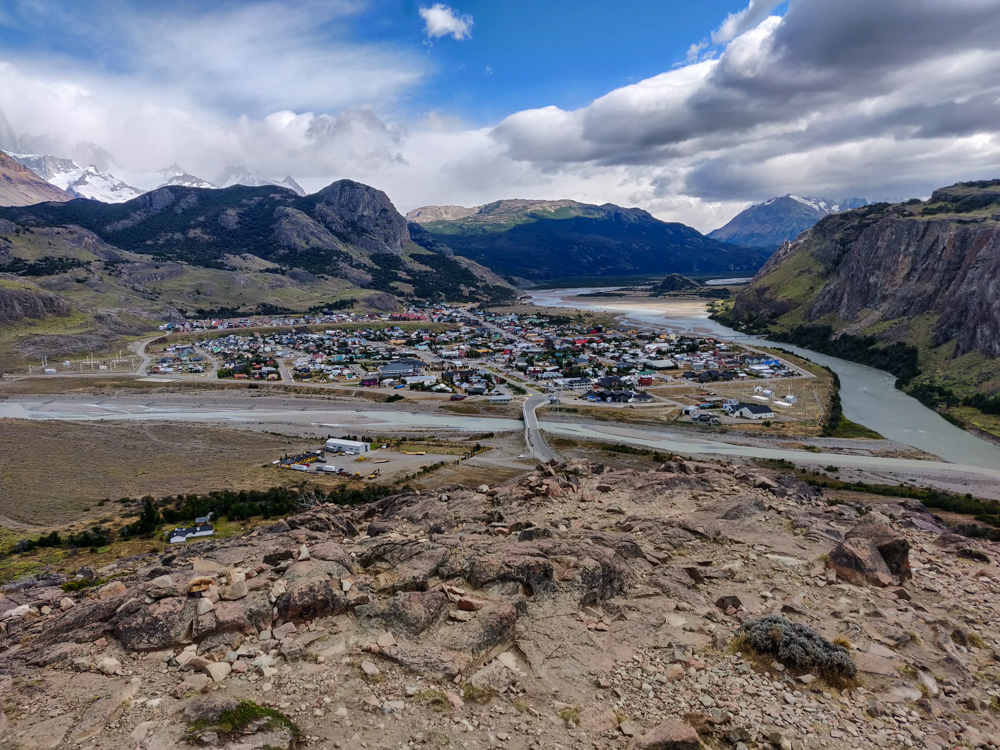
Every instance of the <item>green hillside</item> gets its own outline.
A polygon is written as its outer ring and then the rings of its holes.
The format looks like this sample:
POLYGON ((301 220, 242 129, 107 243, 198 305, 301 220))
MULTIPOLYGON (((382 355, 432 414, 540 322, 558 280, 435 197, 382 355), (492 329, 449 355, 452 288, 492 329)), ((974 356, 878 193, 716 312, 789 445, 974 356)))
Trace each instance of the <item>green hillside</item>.
POLYGON ((644 211, 610 205, 597 206, 568 201, 537 201, 509 200, 447 214, 444 210, 429 207, 410 212, 411 227, 418 223, 424 231, 410 229, 416 242, 436 252, 450 252, 473 260, 508 279, 533 281, 578 277, 614 277, 659 273, 749 273, 759 269, 769 252, 754 248, 742 248, 711 240, 684 224, 663 222, 644 211))
POLYGON ((81 352, 118 350, 129 339, 150 333, 160 323, 205 315, 277 314, 308 311, 329 305, 374 310, 395 310, 407 299, 466 301, 511 299, 515 291, 501 279, 468 259, 432 252, 411 241, 405 219, 397 213, 385 194, 356 182, 342 181, 303 199, 287 189, 236 187, 220 190, 175 187, 158 190, 126 203, 111 205, 87 200, 0 209, 0 276, 8 287, 0 287, 0 354, 5 366, 81 352))

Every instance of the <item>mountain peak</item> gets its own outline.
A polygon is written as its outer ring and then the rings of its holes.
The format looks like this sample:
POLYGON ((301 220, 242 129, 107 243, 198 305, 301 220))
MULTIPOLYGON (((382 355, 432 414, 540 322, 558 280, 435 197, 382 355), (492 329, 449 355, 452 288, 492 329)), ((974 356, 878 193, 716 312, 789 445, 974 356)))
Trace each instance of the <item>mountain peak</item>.
POLYGON ((834 201, 817 197, 804 197, 792 194, 788 194, 753 205, 741 212, 724 226, 709 233, 707 237, 747 247, 775 248, 813 226, 826 215, 866 205, 867 200, 854 198, 841 201, 834 201))
POLYGON ((289 176, 279 182, 241 164, 240 166, 228 166, 214 179, 214 185, 223 188, 239 185, 254 187, 275 186, 289 189, 301 196, 305 196, 305 191, 289 176))

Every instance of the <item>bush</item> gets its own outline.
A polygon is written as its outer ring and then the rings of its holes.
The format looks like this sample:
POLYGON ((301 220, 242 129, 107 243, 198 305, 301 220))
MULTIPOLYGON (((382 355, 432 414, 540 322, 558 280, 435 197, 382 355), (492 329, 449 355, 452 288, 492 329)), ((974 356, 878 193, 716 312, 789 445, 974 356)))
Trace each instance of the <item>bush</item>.
POLYGON ((832 683, 846 684, 857 677, 857 667, 847 650, 841 646, 833 644, 805 625, 791 622, 780 616, 772 615, 765 617, 746 621, 737 632, 737 641, 757 656, 772 656, 791 670, 805 672, 815 672, 832 683))

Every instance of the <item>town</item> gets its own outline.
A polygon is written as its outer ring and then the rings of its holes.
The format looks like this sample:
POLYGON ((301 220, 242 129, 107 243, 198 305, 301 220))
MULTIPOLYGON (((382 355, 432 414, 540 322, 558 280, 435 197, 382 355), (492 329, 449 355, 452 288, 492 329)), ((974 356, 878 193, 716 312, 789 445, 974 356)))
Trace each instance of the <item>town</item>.
POLYGON ((398 393, 392 399, 456 401, 505 405, 534 393, 548 395, 548 407, 574 403, 599 408, 671 407, 659 417, 708 426, 745 421, 792 421, 816 419, 822 408, 812 390, 814 375, 781 357, 708 336, 684 335, 596 324, 583 318, 542 311, 483 310, 466 305, 414 304, 403 313, 369 314, 333 313, 292 318, 248 318, 196 321, 164 327, 167 335, 149 371, 151 375, 196 375, 256 384, 274 382, 332 389, 357 394, 359 389, 388 389, 398 393))

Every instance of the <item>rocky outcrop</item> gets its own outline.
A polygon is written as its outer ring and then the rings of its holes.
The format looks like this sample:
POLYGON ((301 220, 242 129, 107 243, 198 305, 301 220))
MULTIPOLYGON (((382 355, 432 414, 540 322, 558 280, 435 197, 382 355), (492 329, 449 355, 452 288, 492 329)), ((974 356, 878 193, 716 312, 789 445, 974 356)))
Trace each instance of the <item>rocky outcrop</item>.
POLYGON ((314 215, 332 232, 349 243, 375 253, 384 252, 399 253, 410 240, 406 219, 398 213, 386 194, 382 191, 350 180, 340 180, 318 192, 314 215))
POLYGON ((354 508, 320 506, 229 539, 197 542, 119 560, 79 574, 102 584, 65 593, 66 576, 53 575, 5 586, 0 599, 0 680, 2 747, 43 747, 69 742, 101 750, 168 748, 192 743, 223 748, 289 747, 302 738, 337 746, 451 746, 662 748, 730 747, 875 748, 915 744, 940 747, 997 745, 1000 723, 988 709, 994 660, 1000 583, 998 544, 940 533, 930 512, 908 500, 880 498, 878 508, 834 503, 796 480, 756 469, 677 459, 652 470, 616 469, 580 460, 538 468, 499 486, 413 491, 354 508), (837 692, 827 683, 833 658, 846 679, 837 692))
POLYGON ((858 331, 880 322, 880 337, 891 342, 905 337, 908 323, 919 316, 930 316, 934 346, 954 343, 953 357, 976 351, 990 358, 1000 357, 1000 292, 993 281, 1000 272, 1000 196, 995 183, 964 183, 936 191, 928 203, 912 202, 896 205, 879 204, 829 216, 775 253, 736 300, 731 314, 736 321, 766 320, 782 325, 784 316, 794 311, 795 322, 837 321, 837 329, 857 325, 858 331))
POLYGON ((910 545, 905 537, 888 526, 887 520, 866 518, 846 534, 846 539, 830 552, 830 564, 840 577, 856 585, 869 584, 879 586, 889 586, 911 577, 909 556, 910 545))
POLYGON ((26 319, 39 320, 50 316, 65 317, 72 314, 72 308, 68 301, 60 296, 29 287, 17 281, 17 286, 5 286, 0 278, 0 325, 14 325, 26 319))

